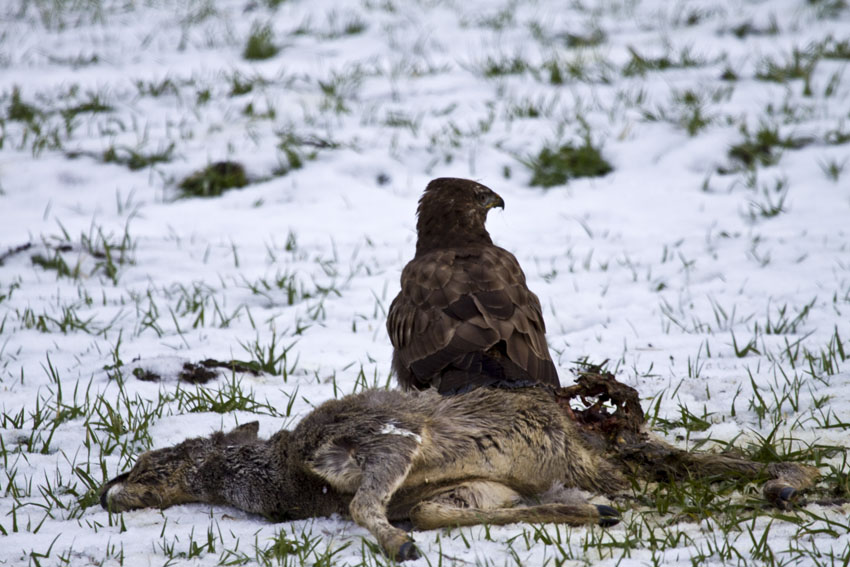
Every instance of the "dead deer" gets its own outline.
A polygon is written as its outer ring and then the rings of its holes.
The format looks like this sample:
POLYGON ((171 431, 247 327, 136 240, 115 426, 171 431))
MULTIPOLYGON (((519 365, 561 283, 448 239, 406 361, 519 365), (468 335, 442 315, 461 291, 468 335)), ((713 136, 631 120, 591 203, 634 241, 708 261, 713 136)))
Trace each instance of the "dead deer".
POLYGON ((109 481, 101 489, 101 505, 113 512, 194 502, 228 505, 278 521, 345 514, 372 533, 388 556, 402 561, 419 556, 411 537, 390 521, 410 520, 416 529, 518 522, 615 525, 619 514, 611 506, 591 504, 574 488, 610 496, 627 487, 629 476, 712 476, 724 474, 747 478, 772 477, 765 487, 765 497, 784 506, 819 476, 815 468, 790 463, 764 465, 736 457, 681 451, 645 433, 636 391, 606 376, 591 383, 560 389, 536 387, 507 390, 481 388, 458 396, 443 397, 434 391, 414 392, 372 390, 323 403, 290 431, 282 430, 267 440, 257 439, 258 423, 243 424, 230 432, 186 440, 178 445, 141 454, 132 470, 109 481), (581 411, 568 405, 579 396, 590 406, 581 411), (598 401, 608 399, 617 408, 613 414, 602 409, 598 401))

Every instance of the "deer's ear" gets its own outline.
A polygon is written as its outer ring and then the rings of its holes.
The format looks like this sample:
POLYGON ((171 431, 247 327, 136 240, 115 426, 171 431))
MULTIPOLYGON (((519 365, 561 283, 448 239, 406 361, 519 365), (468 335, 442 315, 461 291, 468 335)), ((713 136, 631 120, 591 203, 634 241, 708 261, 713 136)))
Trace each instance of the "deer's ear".
POLYGON ((240 425, 229 432, 216 439, 217 444, 228 445, 235 445, 252 443, 256 441, 258 436, 259 422, 255 421, 240 425))

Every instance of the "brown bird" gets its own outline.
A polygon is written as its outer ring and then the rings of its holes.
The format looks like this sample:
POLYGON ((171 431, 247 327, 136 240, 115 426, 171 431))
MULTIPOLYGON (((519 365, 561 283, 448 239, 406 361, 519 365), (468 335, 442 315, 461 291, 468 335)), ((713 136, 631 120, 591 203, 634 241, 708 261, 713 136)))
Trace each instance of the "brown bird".
POLYGON ((394 347, 393 368, 403 389, 436 387, 441 394, 456 394, 482 386, 517 387, 539 384, 559 386, 558 375, 549 352, 539 298, 528 289, 523 271, 514 255, 493 243, 485 227, 487 212, 494 207, 504 208, 504 200, 489 188, 470 180, 453 178, 439 178, 430 182, 419 202, 416 253, 401 274, 401 290, 390 307, 386 328, 394 347))

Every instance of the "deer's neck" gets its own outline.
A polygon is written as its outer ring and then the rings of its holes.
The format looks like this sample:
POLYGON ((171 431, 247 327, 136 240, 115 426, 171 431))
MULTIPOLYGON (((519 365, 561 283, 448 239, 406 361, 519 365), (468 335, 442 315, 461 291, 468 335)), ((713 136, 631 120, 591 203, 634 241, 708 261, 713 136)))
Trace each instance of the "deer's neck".
POLYGON ((341 496, 319 477, 308 470, 301 459, 289 451, 290 431, 281 431, 269 440, 251 444, 229 446, 218 448, 207 456, 198 471, 199 483, 207 501, 211 503, 226 504, 279 521, 331 515, 335 513, 347 514, 349 497, 341 496))

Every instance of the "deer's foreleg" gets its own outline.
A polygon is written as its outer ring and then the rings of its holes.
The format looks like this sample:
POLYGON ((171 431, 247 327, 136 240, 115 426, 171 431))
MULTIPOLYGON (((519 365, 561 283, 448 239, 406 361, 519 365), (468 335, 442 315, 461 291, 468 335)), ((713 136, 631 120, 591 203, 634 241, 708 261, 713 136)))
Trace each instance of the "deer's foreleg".
POLYGON ((405 531, 392 526, 387 517, 387 506, 393 494, 401 487, 411 468, 414 458, 418 454, 420 441, 414 438, 393 435, 371 446, 362 448, 359 452, 360 470, 360 482, 351 501, 349 508, 352 519, 357 523, 370 531, 376 538, 387 556, 399 561, 418 558, 418 552, 412 539, 405 531))

